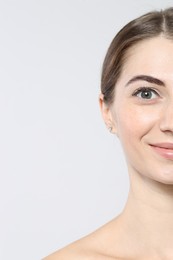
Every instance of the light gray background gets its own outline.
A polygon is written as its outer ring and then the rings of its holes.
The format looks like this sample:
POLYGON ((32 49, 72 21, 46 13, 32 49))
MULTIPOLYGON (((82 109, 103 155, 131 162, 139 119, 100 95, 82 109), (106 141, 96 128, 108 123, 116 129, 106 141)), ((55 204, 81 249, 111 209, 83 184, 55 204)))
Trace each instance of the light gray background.
POLYGON ((101 67, 104 56, 108 46, 117 31, 130 20, 148 11, 171 6, 173 2, 162 0, 125 0, 45 0, 15 1, 5 0, 0 2, 0 176, 0 259, 7 260, 34 260, 39 259, 57 249, 89 233, 110 220, 122 210, 128 194, 128 177, 122 151, 118 140, 106 130, 99 111, 98 101, 101 67))

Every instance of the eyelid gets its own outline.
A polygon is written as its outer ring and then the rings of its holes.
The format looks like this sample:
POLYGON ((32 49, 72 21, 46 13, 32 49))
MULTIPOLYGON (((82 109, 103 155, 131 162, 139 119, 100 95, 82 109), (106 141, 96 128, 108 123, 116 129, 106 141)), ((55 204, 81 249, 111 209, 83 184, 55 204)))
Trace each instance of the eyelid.
POLYGON ((158 92, 153 88, 149 87, 141 87, 137 89, 133 92, 132 96, 138 96, 136 95, 143 91, 150 91, 154 92, 157 96, 159 96, 158 92))

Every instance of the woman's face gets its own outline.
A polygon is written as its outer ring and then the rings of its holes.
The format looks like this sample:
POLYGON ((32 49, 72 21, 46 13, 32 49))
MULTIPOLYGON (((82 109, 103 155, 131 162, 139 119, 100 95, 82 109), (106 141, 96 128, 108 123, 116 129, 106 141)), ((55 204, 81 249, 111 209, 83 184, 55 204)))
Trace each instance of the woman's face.
POLYGON ((118 136, 122 144, 128 165, 129 170, 133 175, 133 172, 138 172, 144 176, 163 183, 173 184, 173 41, 160 37, 156 37, 137 44, 130 49, 121 75, 116 86, 114 102, 109 109, 100 98, 101 108, 106 124, 113 126, 113 130, 118 136))

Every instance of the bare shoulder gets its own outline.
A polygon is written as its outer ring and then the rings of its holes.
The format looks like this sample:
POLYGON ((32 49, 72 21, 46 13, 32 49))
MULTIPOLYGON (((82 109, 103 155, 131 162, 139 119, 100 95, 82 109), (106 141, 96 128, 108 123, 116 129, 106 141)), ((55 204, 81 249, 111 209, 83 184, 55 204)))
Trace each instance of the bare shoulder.
POLYGON ((121 259, 116 257, 112 257, 108 255, 105 255, 100 252, 87 248, 75 248, 71 245, 66 247, 65 248, 58 251, 43 259, 44 260, 123 260, 121 259))
POLYGON ((43 259, 44 260, 89 260, 87 259, 94 260, 121 260, 122 258, 117 256, 112 252, 108 249, 111 243, 109 235, 110 233, 110 225, 106 225, 87 236, 77 241, 58 251, 54 253, 43 259))
POLYGON ((44 259, 42 260, 89 260, 87 259, 94 260, 110 260, 110 258, 103 258, 103 256, 93 248, 89 247, 88 242, 82 239, 70 245, 50 255, 44 259))
POLYGON ((90 251, 84 250, 83 252, 80 250, 75 250, 77 251, 71 250, 66 248, 56 252, 42 260, 89 260, 87 259, 94 260, 112 260, 114 259, 106 258, 100 255, 90 251))
POLYGON ((82 255, 80 251, 76 250, 71 246, 68 246, 58 251, 53 253, 42 260, 73 260, 84 259, 80 257, 82 256, 82 255))

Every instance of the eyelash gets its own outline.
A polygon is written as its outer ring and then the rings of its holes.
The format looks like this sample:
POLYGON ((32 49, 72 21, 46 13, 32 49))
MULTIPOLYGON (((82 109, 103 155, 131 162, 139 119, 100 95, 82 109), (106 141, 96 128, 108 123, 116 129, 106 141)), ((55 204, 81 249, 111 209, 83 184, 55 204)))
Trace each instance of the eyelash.
MULTIPOLYGON (((138 97, 138 93, 139 94, 143 92, 151 92, 155 94, 157 96, 159 96, 159 94, 157 93, 158 92, 153 89, 148 87, 142 87, 140 88, 139 88, 131 95, 134 96, 138 97)), ((145 97, 147 98, 141 97, 138 98, 145 99, 152 99, 154 98, 149 98, 145 97)))

